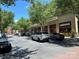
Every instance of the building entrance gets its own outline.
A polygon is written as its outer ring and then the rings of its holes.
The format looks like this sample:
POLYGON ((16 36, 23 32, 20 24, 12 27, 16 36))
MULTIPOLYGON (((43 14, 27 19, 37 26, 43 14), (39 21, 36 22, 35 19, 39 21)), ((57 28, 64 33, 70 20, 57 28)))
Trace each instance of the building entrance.
POLYGON ((52 24, 54 25, 50 25, 50 33, 52 33, 56 32, 56 24, 52 24))

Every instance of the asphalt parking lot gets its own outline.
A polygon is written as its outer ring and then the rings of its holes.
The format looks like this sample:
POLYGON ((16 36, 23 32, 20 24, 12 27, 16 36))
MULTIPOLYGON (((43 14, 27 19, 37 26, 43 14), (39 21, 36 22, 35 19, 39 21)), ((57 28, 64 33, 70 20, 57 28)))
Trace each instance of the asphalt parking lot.
POLYGON ((27 37, 23 36, 25 37, 14 36, 8 39, 10 43, 11 43, 13 48, 12 47, 12 51, 8 54, 5 54, 3 57, 1 54, 0 59, 55 59, 56 57, 56 56, 68 53, 69 52, 74 48, 79 47, 77 46, 65 46, 61 44, 51 43, 46 42, 42 43, 34 41, 33 41, 27 37))

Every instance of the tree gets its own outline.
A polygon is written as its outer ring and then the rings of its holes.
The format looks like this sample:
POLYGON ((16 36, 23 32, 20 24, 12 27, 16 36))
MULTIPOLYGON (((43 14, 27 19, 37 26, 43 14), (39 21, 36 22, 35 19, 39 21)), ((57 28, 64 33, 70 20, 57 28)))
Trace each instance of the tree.
POLYGON ((18 25, 15 21, 12 25, 12 28, 15 30, 19 30, 20 29, 20 25, 18 25))
POLYGON ((21 29, 22 27, 24 30, 28 30, 30 28, 30 24, 31 24, 30 20, 26 19, 22 17, 17 21, 17 25, 19 25, 21 29))
POLYGON ((79 14, 79 0, 56 0, 56 5, 57 7, 56 12, 57 10, 56 14, 58 15, 69 14, 67 13, 79 14))
MULTIPOLYGON (((1 9, 1 6, 0 8, 0 28, 4 28, 3 29, 8 26, 8 24, 12 23, 14 15, 12 12, 5 11, 1 9)), ((4 5, 7 6, 15 5, 15 1, 19 1, 17 0, 0 0, 0 3, 3 7, 4 5)), ((22 1, 27 1, 31 3, 33 3, 33 0, 24 0, 22 1)), ((16 26, 13 27, 17 27, 17 25, 15 24, 16 26)))
MULTIPOLYGON (((9 12, 1 9, 1 6, 0 7, 0 30, 2 30, 8 26, 9 23, 10 25, 10 21, 12 23, 14 15, 12 12, 9 12)), ((0 0, 0 5, 4 6, 4 5, 9 6, 10 6, 14 4, 15 0, 0 0)))
POLYGON ((15 0, 0 0, 0 4, 9 6, 15 3, 15 0))
MULTIPOLYGON (((21 1, 19 0, 0 0, 0 4, 8 6, 15 5, 15 1, 21 1)), ((32 0, 24 0, 22 1, 27 1, 32 3, 34 1, 32 0)))
POLYGON ((53 9, 55 4, 50 3, 52 4, 42 4, 41 2, 37 1, 36 4, 35 2, 33 7, 32 5, 29 9, 30 18, 32 22, 32 23, 36 23, 40 24, 42 28, 41 27, 41 31, 43 31, 44 26, 47 21, 51 19, 49 18, 53 16, 53 11, 55 11, 51 9, 53 9))
POLYGON ((2 30, 6 28, 8 25, 13 23, 14 18, 14 14, 12 12, 4 10, 1 10, 1 21, 0 19, 1 28, 2 30))

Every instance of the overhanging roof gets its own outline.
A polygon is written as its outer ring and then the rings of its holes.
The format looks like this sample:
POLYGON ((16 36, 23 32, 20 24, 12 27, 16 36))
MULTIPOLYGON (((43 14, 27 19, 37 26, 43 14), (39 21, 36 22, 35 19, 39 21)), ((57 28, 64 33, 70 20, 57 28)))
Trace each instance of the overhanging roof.
POLYGON ((40 24, 34 24, 32 25, 30 26, 32 27, 40 27, 40 24))

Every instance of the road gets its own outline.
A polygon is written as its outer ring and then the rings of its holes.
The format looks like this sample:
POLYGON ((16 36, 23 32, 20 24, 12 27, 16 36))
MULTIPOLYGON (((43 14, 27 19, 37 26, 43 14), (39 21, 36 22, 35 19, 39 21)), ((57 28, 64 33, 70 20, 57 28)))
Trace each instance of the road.
POLYGON ((6 55, 2 57, 2 55, 0 59, 52 59, 56 58, 56 56, 63 54, 65 54, 70 51, 71 51, 73 47, 67 47, 54 44, 53 44, 46 42, 42 43, 33 41, 27 37, 25 37, 13 36, 13 37, 8 39, 10 43, 11 43, 13 48, 12 47, 12 51, 8 54, 4 54, 6 55))

